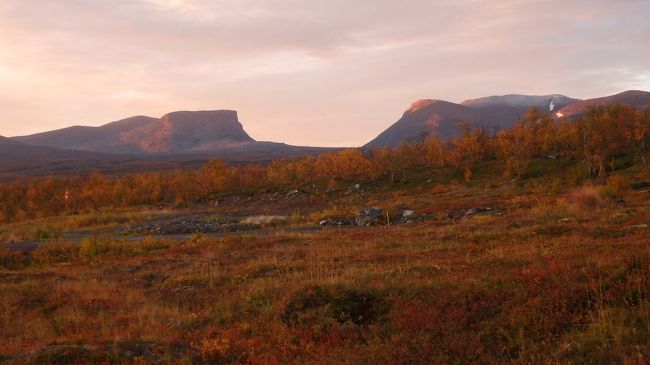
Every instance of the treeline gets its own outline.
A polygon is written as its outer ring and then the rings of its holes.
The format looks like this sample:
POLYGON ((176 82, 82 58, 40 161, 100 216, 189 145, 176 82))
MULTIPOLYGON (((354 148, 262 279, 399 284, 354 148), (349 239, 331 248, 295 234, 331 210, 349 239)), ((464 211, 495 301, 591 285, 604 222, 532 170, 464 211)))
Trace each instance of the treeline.
POLYGON ((253 190, 271 186, 297 186, 301 184, 326 181, 333 185, 339 180, 369 181, 383 177, 393 181, 415 166, 424 166, 432 168, 452 167, 461 171, 466 180, 471 180, 476 163, 487 160, 497 160, 503 163, 505 174, 514 177, 525 177, 532 161, 537 158, 571 158, 585 161, 589 174, 602 176, 615 169, 615 156, 632 153, 638 162, 647 166, 649 162, 650 144, 650 108, 639 110, 623 105, 592 108, 578 121, 557 123, 548 115, 532 109, 510 129, 491 135, 481 129, 472 130, 461 124, 462 135, 448 143, 441 143, 434 135, 420 142, 405 143, 396 148, 383 148, 367 151, 352 149, 295 160, 274 161, 268 164, 229 165, 219 160, 211 161, 199 170, 136 174, 114 177, 103 176, 97 173, 87 177, 53 178, 37 179, 0 185, 0 223, 103 208, 114 208, 165 203, 183 204, 211 198, 219 194, 230 191, 253 190))

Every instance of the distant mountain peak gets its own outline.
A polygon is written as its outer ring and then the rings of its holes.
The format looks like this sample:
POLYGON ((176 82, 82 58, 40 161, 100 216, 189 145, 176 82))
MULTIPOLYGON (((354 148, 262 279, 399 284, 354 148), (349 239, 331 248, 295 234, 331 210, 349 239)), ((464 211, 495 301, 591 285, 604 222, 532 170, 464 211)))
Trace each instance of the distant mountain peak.
POLYGON ((20 143, 12 139, 0 135, 0 145, 16 145, 20 143))
POLYGON ((443 103, 446 101, 434 99, 418 99, 411 103, 410 107, 406 110, 406 112, 411 113, 413 113, 437 103, 443 103))
POLYGON ((363 147, 367 148, 396 146, 405 141, 420 141, 430 134, 436 135, 442 140, 449 140, 457 136, 462 132, 459 126, 463 122, 468 123, 470 127, 483 127, 489 130, 511 126, 522 114, 513 108, 503 107, 480 109, 476 109, 463 105, 442 100, 428 99, 421 99, 412 103, 399 120, 363 147))

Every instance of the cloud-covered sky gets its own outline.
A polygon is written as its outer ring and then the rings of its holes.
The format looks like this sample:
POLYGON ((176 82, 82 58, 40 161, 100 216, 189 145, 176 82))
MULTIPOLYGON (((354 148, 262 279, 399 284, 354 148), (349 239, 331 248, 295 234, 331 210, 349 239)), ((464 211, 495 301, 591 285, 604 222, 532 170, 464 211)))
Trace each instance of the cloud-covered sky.
POLYGON ((235 109, 252 138, 315 146, 358 146, 367 142, 399 118, 413 100, 425 97, 459 102, 468 98, 509 93, 542 94, 558 93, 579 98, 603 96, 629 89, 650 89, 650 0, 502 0, 173 0, 0 0, 0 135, 13 136, 77 125, 99 125, 133 115, 159 116, 177 110, 235 109))

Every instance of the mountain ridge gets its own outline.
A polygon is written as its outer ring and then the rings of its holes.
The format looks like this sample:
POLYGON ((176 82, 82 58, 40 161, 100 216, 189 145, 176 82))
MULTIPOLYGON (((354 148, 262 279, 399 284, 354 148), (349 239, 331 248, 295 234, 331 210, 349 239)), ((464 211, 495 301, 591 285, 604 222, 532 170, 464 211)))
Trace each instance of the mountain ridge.
MULTIPOLYGON (((246 154, 247 150, 261 156, 265 150, 268 156, 282 157, 283 153, 295 153, 301 149, 313 154, 325 149, 288 145, 280 143, 256 141, 245 131, 236 111, 227 109, 216 110, 180 111, 168 113, 159 118, 144 116, 135 116, 108 123, 98 127, 75 126, 26 136, 13 137, 9 139, 31 145, 65 149, 134 155, 221 154, 246 154)), ((460 135, 459 123, 464 122, 471 128, 484 128, 490 133, 495 133, 504 128, 510 128, 529 108, 534 107, 557 118, 576 118, 592 106, 620 103, 631 105, 638 108, 650 105, 650 92, 638 90, 630 90, 604 97, 581 100, 559 94, 539 95, 508 94, 469 99, 456 103, 438 99, 419 99, 412 102, 399 119, 361 148, 392 147, 406 141, 418 141, 435 134, 443 141, 448 141, 460 135)))
POLYGON ((558 112, 554 115, 559 118, 575 118, 587 111, 587 109, 591 107, 608 105, 613 104, 623 104, 630 105, 636 108, 641 108, 650 106, 650 92, 639 90, 628 90, 620 93, 607 96, 582 100, 564 107, 557 111, 558 112))
POLYGON ((448 141, 460 135, 461 131, 459 124, 464 121, 471 128, 484 128, 490 133, 495 133, 504 128, 509 128, 532 107, 536 108, 556 118, 576 117, 582 114, 591 106, 614 104, 621 103, 631 105, 637 108, 650 106, 650 92, 635 90, 629 90, 620 93, 608 96, 583 100, 573 98, 559 94, 541 95, 533 95, 511 94, 470 99, 457 103, 436 99, 419 99, 411 103, 400 119, 382 132, 361 148, 394 147, 405 141, 419 141, 430 135, 435 135, 443 141, 448 141))
POLYGON ((552 110, 560 109, 567 105, 580 101, 581 100, 568 97, 564 95, 557 94, 543 95, 505 94, 465 100, 459 104, 464 105, 474 108, 482 108, 496 105, 509 106, 518 109, 527 109, 535 107, 541 110, 554 111, 552 110))

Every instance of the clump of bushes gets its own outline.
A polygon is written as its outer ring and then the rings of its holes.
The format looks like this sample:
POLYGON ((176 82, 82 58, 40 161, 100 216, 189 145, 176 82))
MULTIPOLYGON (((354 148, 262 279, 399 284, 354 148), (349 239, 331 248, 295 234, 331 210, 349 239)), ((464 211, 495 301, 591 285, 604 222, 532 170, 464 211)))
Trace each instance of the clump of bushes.
POLYGON ((623 197, 626 193, 630 191, 630 180, 626 175, 615 174, 610 176, 607 180, 607 184, 601 188, 601 195, 606 198, 612 200, 623 197))
POLYGON ((140 241, 134 242, 118 241, 110 239, 104 240, 95 237, 82 240, 80 244, 79 253, 80 258, 87 260, 108 256, 133 256, 147 253, 171 247, 172 242, 150 238, 140 241))
POLYGON ((60 232, 56 232, 48 229, 47 228, 39 227, 34 232, 32 236, 33 240, 47 240, 60 237, 60 232))
POLYGON ((34 263, 39 264, 53 264, 69 262, 73 261, 79 258, 80 247, 78 244, 68 243, 53 243, 51 244, 43 245, 34 251, 31 256, 34 263))
POLYGON ((4 247, 0 247, 0 269, 7 269, 12 270, 19 269, 25 266, 27 262, 25 257, 22 253, 18 251, 14 251, 4 247))
POLYGON ((359 290, 338 285, 336 286, 309 286, 295 293, 286 305, 283 315, 283 321, 289 325, 306 325, 332 321, 342 324, 348 322, 361 326, 366 326, 377 322, 388 312, 389 306, 385 299, 375 291, 359 290))
POLYGON ((566 197, 567 202, 571 204, 573 208, 583 211, 592 211, 604 207, 606 203, 601 194, 598 188, 592 185, 584 185, 572 190, 566 197))
POLYGON ((444 193, 448 191, 448 188, 444 185, 439 183, 435 185, 434 185, 432 189, 432 193, 437 195, 440 194, 444 193))
POLYGON ((631 189, 631 183, 627 176, 619 174, 613 174, 607 180, 605 184, 599 186, 588 183, 575 188, 566 194, 564 201, 566 202, 567 206, 571 210, 579 212, 592 211, 606 207, 613 202, 625 196, 631 189))
POLYGON ((133 256, 147 253, 158 250, 169 248, 173 244, 169 241, 159 240, 151 238, 136 242, 117 241, 110 239, 102 239, 94 237, 84 239, 79 243, 52 243, 41 246, 32 252, 31 257, 32 262, 38 265, 57 264, 71 262, 78 260, 84 260, 86 261, 107 256, 133 256))

